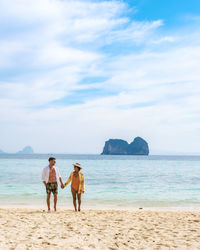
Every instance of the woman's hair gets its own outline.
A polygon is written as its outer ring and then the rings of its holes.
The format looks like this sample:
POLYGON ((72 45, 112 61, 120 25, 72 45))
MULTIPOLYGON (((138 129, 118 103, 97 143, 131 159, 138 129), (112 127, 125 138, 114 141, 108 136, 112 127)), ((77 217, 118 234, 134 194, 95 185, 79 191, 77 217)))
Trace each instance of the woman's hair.
POLYGON ((80 172, 81 168, 77 166, 74 166, 74 168, 77 167, 80 172))

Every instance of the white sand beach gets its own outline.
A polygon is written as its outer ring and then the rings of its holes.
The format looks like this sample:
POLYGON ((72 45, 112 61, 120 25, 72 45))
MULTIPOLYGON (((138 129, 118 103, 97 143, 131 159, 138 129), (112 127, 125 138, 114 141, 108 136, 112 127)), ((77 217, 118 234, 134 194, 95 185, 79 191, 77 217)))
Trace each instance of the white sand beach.
POLYGON ((84 210, 78 213, 68 209, 61 209, 56 212, 48 213, 41 209, 19 208, 2 208, 0 211, 0 250, 17 249, 21 250, 26 249, 107 249, 114 250, 121 249, 182 249, 200 249, 200 211, 173 211, 139 210, 130 211, 118 210, 84 210))

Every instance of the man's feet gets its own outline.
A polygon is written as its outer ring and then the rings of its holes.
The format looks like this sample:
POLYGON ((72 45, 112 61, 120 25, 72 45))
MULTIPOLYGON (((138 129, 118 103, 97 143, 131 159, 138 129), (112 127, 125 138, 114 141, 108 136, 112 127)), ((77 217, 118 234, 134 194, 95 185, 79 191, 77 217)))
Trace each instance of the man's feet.
POLYGON ((79 206, 78 210, 80 213, 81 210, 79 206))

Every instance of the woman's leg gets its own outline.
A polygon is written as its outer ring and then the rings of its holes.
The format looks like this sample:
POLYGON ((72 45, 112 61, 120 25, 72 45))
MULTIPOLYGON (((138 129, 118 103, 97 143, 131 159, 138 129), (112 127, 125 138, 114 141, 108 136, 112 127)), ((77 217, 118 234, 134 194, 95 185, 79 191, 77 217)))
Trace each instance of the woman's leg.
POLYGON ((73 203, 75 210, 76 212, 77 210, 76 197, 76 192, 72 187, 71 190, 73 199, 73 203))
POLYGON ((78 198, 78 211, 80 211, 81 203, 81 194, 77 194, 78 198))

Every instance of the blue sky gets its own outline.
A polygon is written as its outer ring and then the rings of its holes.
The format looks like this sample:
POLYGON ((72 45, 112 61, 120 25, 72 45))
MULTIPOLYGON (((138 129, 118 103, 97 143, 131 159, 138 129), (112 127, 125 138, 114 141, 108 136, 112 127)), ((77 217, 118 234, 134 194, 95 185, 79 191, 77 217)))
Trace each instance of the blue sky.
POLYGON ((192 16, 198 16, 199 14, 200 2, 197 0, 193 0, 189 1, 185 0, 169 0, 165 1, 155 0, 136 0, 134 1, 127 1, 129 4, 136 8, 137 11, 135 17, 140 20, 148 20, 163 19, 166 25, 174 26, 175 25, 181 25, 185 18, 186 17, 191 15, 192 16))
POLYGON ((39 1, 21 0, 1 0, 0 5, 0 112, 1 118, 0 131, 2 131, 0 149, 9 152, 16 152, 26 145, 31 145, 37 152, 100 153, 105 141, 110 138, 121 138, 131 142, 135 136, 141 136, 149 142, 151 153, 200 153, 200 121, 199 117, 200 109, 200 75, 199 71, 200 51, 200 2, 196 0, 186 1, 135 0, 131 1, 118 1, 50 0, 39 1))

